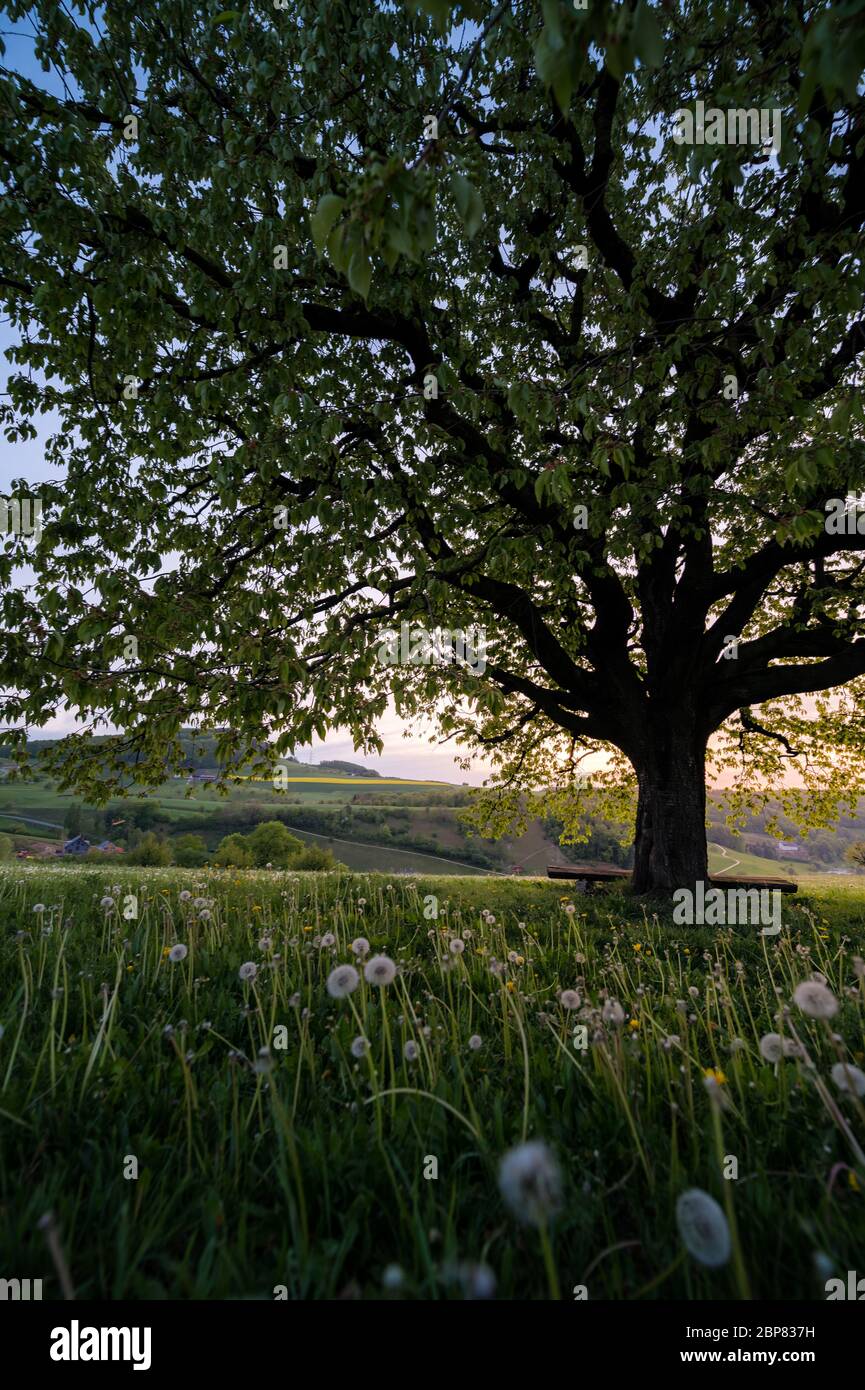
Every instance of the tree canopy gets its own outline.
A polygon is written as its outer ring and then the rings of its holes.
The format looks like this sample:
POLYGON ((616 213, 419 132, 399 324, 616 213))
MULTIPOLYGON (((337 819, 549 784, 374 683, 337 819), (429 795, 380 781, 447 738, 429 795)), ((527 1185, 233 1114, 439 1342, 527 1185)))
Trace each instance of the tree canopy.
POLYGON ((705 776, 727 772, 748 796, 795 767, 818 818, 862 788, 865 514, 843 506, 865 479, 861 396, 865 111, 860 85, 865 49, 861 4, 779 0, 459 3, 242 3, 218 14, 191 0, 57 4, 6 4, 33 20, 44 82, 8 66, 0 74, 0 178, 4 186, 0 291, 20 337, 2 416, 9 443, 32 437, 41 411, 55 424, 46 455, 63 476, 42 487, 42 536, 5 540, 0 715, 22 737, 64 704, 125 731, 108 747, 78 735, 51 752, 69 783, 101 795, 131 749, 141 778, 161 779, 181 726, 217 729, 224 761, 262 760, 262 738, 288 750, 339 724, 368 752, 390 695, 406 717, 435 712, 443 734, 495 759, 500 790, 481 812, 487 825, 535 807, 526 789, 555 789, 549 809, 571 824, 587 791, 617 821, 638 786, 636 883, 669 886, 705 869, 705 776), (485 632, 485 663, 385 664, 377 656, 381 631, 402 624, 485 632), (584 778, 580 763, 601 751, 610 759, 584 778))

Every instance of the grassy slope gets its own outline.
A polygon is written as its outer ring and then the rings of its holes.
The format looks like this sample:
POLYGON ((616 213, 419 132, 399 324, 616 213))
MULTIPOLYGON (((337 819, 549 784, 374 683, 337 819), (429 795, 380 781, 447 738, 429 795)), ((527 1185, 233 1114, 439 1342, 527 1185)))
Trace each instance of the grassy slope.
MULTIPOLYGON (((58 1296, 36 1221, 49 1206, 58 1212, 78 1297, 270 1297, 278 1284, 292 1296, 378 1296, 385 1265, 403 1266, 406 1296, 459 1297, 447 1265, 482 1258, 494 1269, 502 1297, 545 1298, 551 1290, 536 1232, 513 1221, 496 1187, 497 1161, 523 1135, 545 1139, 563 1169, 563 1209, 553 1228, 554 1270, 566 1300, 573 1285, 587 1282, 590 1298, 734 1298, 747 1287, 758 1298, 823 1298, 812 1264, 817 1249, 840 1271, 857 1268, 865 1235, 865 1198, 850 1185, 853 1150, 799 1061, 765 1064, 756 1045, 811 967, 821 970, 843 1006, 831 1025, 854 1060, 863 1063, 865 1000, 850 959, 865 937, 865 885, 822 879, 812 896, 784 902, 785 934, 769 943, 752 929, 673 928, 619 892, 578 899, 569 917, 563 885, 540 879, 418 878, 135 870, 14 868, 0 873, 0 1020, 6 1027, 0 1046, 0 1250, 19 1277, 47 1277, 46 1297, 58 1296), (677 1195, 695 1185, 734 1205, 743 1263, 707 1270, 684 1255, 674 1219, 677 1195), (358 933, 399 962, 401 975, 385 992, 362 986, 349 1000, 331 1000, 323 981, 358 933), (99 907, 111 883, 137 896, 136 920, 99 907), (273 1049, 273 1072, 257 1074, 248 1066, 286 1025, 286 1050, 273 1049), (719 1137, 702 1069, 723 1070, 719 1137), (625 1027, 606 1027, 595 1012, 607 993, 622 1001, 625 1027), (206 920, 178 896, 183 887, 212 899, 206 920), (573 1049, 573 1027, 583 1021, 599 1039, 584 1052, 573 1049), (584 1007, 568 1014, 556 1000, 560 988, 578 988, 584 1007), (368 1059, 353 1060, 348 1045, 361 1030, 373 1045, 368 1059), (190 946, 188 959, 173 966, 162 954, 177 939, 190 946), (737 1156, 740 1177, 727 1184, 719 1173, 723 1154, 737 1156), (260 963, 254 987, 237 978, 243 960, 260 963), (127 1155, 138 1158, 138 1181, 122 1177, 127 1155), (459 959, 445 948, 457 933, 467 945, 459 959), (103 981, 113 1004, 101 1032, 103 981), (436 1182, 422 1176, 430 1155, 439 1161, 436 1182), (429 894, 438 899, 438 920, 423 916, 429 894), (406 1040, 418 1047, 418 1062, 403 1060, 406 1040), (332 952, 318 943, 326 930, 337 937, 332 952)), ((790 1020, 825 1078, 837 1055, 827 1029, 793 1009, 790 1020)), ((865 1139, 865 1114, 841 1098, 841 1112, 860 1145, 865 1139)))

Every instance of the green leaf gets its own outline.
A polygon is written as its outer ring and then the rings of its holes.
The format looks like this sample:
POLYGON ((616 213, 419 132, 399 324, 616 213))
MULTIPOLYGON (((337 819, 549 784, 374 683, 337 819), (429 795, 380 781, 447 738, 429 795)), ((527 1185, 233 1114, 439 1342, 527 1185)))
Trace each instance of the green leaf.
POLYGON ((420 10, 432 17, 435 22, 439 32, 444 32, 453 4, 453 0, 408 0, 408 8, 416 12, 420 10))
POLYGON ((319 255, 321 254, 332 230, 341 214, 345 204, 345 199, 337 195, 331 193, 323 195, 310 219, 311 232, 314 244, 319 255))
POLYGON ((553 91, 557 104, 564 115, 568 114, 577 70, 577 54, 571 52, 568 46, 557 47, 546 26, 542 31, 540 37, 535 46, 535 62, 538 75, 543 83, 553 91))
POLYGON ((664 56, 664 48, 662 32, 655 14, 644 0, 640 0, 634 17, 633 32, 633 42, 636 55, 644 66, 654 68, 662 64, 664 56))
POLYGON ((368 296, 371 282, 372 267, 368 256, 365 250, 358 248, 353 254, 348 266, 348 279, 350 287, 365 300, 368 296))
POLYGON ((472 183, 460 171, 454 170, 451 175, 450 183, 458 211, 469 237, 473 239, 481 225, 485 215, 483 202, 479 193, 472 183))

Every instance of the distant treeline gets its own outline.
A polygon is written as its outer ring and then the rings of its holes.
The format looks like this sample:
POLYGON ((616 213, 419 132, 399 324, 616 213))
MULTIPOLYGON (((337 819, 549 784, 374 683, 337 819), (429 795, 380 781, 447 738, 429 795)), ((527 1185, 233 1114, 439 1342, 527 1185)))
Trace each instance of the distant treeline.
MULTIPOLYGON (((634 858, 633 843, 625 845, 621 843, 621 828, 603 820, 593 820, 588 840, 575 844, 560 843, 561 853, 572 863, 603 863, 625 868, 633 868, 634 858)), ((549 817, 543 821, 543 828, 549 837, 558 841, 564 832, 563 822, 554 817, 549 817)))
POLYGON ((65 812, 65 830, 69 836, 81 834, 92 841, 109 840, 133 850, 151 832, 164 839, 187 834, 191 829, 213 847, 226 835, 247 833, 263 822, 280 821, 289 828, 333 838, 413 850, 488 868, 500 866, 501 852, 495 843, 465 838, 467 833, 456 820, 440 810, 434 818, 457 829, 463 838, 459 848, 440 844, 438 839, 414 830, 409 810, 399 807, 386 812, 376 807, 346 805, 327 810, 288 801, 279 806, 248 802, 226 802, 208 809, 207 814, 190 815, 163 809, 156 800, 130 798, 99 809, 72 803, 65 812), (388 821, 406 822, 392 826, 388 821))
POLYGON ((341 760, 324 760, 317 764, 317 768, 339 772, 354 776, 360 776, 376 778, 380 776, 378 772, 355 763, 341 760))

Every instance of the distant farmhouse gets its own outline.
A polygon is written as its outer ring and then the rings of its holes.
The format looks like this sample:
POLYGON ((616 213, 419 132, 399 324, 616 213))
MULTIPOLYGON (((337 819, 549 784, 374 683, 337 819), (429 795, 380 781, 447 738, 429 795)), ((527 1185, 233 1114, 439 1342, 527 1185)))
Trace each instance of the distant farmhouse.
POLYGON ((218 782, 220 774, 215 771, 201 771, 194 765, 188 763, 184 770, 189 784, 197 783, 218 782))
POLYGON ((90 841, 80 834, 64 843, 62 854, 66 855, 85 854, 92 848, 104 853, 112 853, 121 854, 125 852, 122 847, 107 839, 96 845, 91 845, 90 841))
POLYGON ((805 853, 805 846, 800 843, 795 842, 779 841, 778 848, 779 857, 784 858, 803 858, 805 853))

